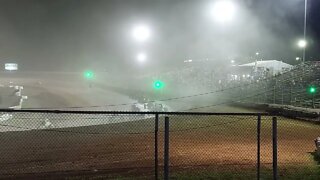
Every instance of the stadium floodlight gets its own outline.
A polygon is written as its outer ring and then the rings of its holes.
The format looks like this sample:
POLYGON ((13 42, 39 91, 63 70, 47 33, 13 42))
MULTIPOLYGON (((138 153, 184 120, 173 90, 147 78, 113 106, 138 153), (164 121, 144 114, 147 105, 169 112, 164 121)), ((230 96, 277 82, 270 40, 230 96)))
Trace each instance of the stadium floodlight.
POLYGON ((220 23, 223 23, 231 21, 234 18, 236 10, 235 4, 230 0, 220 0, 213 4, 210 14, 214 19, 214 20, 220 23))
POLYGON ((149 38, 151 34, 151 32, 148 26, 144 25, 139 25, 133 28, 133 36, 137 41, 142 42, 146 41, 148 38, 149 40, 149 38))
POLYGON ((305 48, 307 45, 307 41, 305 40, 299 40, 298 42, 298 46, 301 48, 305 48))
POLYGON ((94 74, 93 71, 88 70, 84 72, 84 75, 85 79, 93 79, 94 78, 94 74))
POLYGON ((144 53, 139 53, 137 56, 137 60, 140 62, 144 62, 147 58, 147 55, 144 53))
POLYGON ((164 87, 164 83, 162 81, 158 80, 156 80, 155 82, 154 80, 153 87, 156 89, 162 89, 164 87))

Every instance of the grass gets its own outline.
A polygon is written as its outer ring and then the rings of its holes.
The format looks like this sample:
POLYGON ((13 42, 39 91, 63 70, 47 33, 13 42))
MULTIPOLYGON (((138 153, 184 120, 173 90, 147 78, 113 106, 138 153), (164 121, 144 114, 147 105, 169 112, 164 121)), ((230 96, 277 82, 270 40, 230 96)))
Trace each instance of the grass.
MULTIPOLYGON (((183 172, 172 174, 170 179, 188 180, 199 179, 223 180, 230 180, 234 179, 241 180, 255 179, 257 178, 256 171, 255 169, 245 171, 241 172, 223 171, 207 171, 187 172, 183 172)), ((294 167, 289 167, 285 169, 279 169, 279 171, 278 175, 279 179, 290 180, 316 180, 320 179, 320 168, 318 167, 301 167, 297 168, 296 166, 294 167)), ((273 179, 273 173, 271 169, 261 169, 260 179, 268 180, 269 179, 273 179)))
MULTIPOLYGON (((233 179, 242 180, 257 179, 256 169, 252 169, 247 169, 241 172, 234 172, 231 170, 226 171, 208 170, 183 170, 176 172, 170 173, 170 179, 175 180, 207 180, 205 179, 214 180, 235 180, 233 179)), ((280 167, 278 171, 278 175, 279 179, 288 180, 316 180, 320 179, 320 166, 300 166, 302 167, 292 166, 293 167, 287 166, 289 167, 280 167)), ((121 180, 136 179, 142 180, 147 179, 151 179, 154 177, 150 176, 138 175, 134 176, 112 175, 106 175, 100 174, 102 175, 86 176, 78 176, 66 178, 66 179, 71 180, 77 180, 88 179, 92 180, 109 179, 121 180)), ((261 168, 260 179, 267 180, 273 180, 273 172, 271 168, 261 168)), ((163 179, 162 173, 158 179, 163 179)))

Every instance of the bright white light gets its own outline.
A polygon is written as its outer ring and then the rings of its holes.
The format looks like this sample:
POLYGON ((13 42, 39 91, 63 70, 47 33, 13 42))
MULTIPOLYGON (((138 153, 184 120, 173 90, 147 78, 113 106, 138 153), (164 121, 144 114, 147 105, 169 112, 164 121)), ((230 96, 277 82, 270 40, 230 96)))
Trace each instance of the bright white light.
POLYGON ((18 70, 18 64, 14 63, 5 63, 5 70, 14 71, 18 70))
POLYGON ((305 48, 307 44, 308 43, 304 40, 299 40, 298 42, 298 46, 301 48, 305 48))
POLYGON ((139 53, 137 56, 137 60, 140 62, 144 62, 146 60, 147 56, 145 53, 139 53))
POLYGON ((259 54, 259 52, 256 52, 257 57, 259 54))
POLYGON ((235 63, 235 61, 233 60, 231 60, 231 63, 235 63))
POLYGON ((212 9, 211 10, 211 14, 212 16, 217 22, 224 23, 232 20, 235 15, 236 9, 236 8, 233 2, 229 0, 220 0, 214 4, 212 9))
POLYGON ((138 41, 143 42, 147 40, 150 36, 151 33, 149 27, 148 27, 144 25, 141 25, 134 27, 133 32, 133 37, 138 41))
POLYGON ((299 59, 300 61, 300 57, 296 57, 297 62, 299 59))

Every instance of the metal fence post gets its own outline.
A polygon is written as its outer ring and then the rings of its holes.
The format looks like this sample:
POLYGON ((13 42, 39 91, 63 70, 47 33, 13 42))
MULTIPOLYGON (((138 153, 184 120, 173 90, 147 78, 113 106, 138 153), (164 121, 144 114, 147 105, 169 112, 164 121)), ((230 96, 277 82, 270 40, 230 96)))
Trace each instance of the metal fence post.
POLYGON ((165 117, 165 126, 164 143, 164 178, 165 180, 169 180, 169 117, 165 117))
POLYGON ((157 112, 155 115, 155 134, 153 135, 155 135, 154 139, 155 137, 154 142, 155 142, 154 147, 154 152, 155 168, 155 179, 158 180, 158 131, 159 119, 159 115, 157 112))
POLYGON ((260 178, 260 153, 261 137, 261 115, 258 115, 257 124, 257 179, 259 180, 260 178))
POLYGON ((277 117, 273 117, 272 122, 272 133, 273 149, 273 179, 276 180, 277 180, 277 117))

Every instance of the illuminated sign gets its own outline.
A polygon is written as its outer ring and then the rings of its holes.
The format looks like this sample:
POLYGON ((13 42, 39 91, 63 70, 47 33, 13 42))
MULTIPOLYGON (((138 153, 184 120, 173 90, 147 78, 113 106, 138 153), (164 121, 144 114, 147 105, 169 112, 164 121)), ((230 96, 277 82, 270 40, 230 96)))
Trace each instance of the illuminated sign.
POLYGON ((13 71, 14 70, 18 70, 18 64, 14 63, 5 63, 5 70, 13 71))

